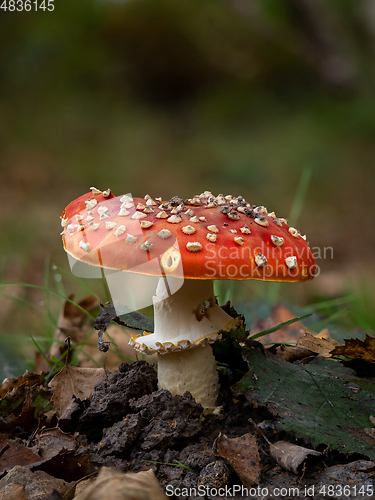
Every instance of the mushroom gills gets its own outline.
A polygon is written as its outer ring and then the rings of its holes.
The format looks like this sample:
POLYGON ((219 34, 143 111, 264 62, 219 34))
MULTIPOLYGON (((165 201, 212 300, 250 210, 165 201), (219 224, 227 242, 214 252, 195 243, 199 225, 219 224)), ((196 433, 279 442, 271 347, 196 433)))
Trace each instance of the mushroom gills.
MULTIPOLYGON (((143 344, 151 351, 159 351, 163 344, 168 345, 167 351, 183 350, 182 344, 202 345, 213 342, 220 337, 218 331, 231 331, 238 326, 239 320, 229 316, 220 306, 216 304, 212 280, 195 280, 185 279, 181 287, 171 286, 178 291, 170 295, 170 293, 163 277, 157 284, 156 294, 153 298, 154 306, 154 322, 155 326, 154 333, 138 337, 136 344, 143 344), (205 314, 199 321, 195 312, 208 302, 212 305, 205 309, 205 314)), ((182 279, 169 277, 167 281, 174 280, 182 279)))

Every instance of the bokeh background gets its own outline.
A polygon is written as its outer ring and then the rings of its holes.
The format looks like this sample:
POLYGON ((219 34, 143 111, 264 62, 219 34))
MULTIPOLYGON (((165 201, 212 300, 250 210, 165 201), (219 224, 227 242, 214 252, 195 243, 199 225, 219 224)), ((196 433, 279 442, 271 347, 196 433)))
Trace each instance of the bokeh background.
POLYGON ((303 286, 250 282, 231 285, 227 294, 239 302, 266 299, 272 301, 283 299, 302 306, 352 295, 354 299, 332 312, 348 327, 372 332, 375 322, 373 307, 375 267, 374 261, 375 107, 375 1, 368 0, 54 0, 54 11, 21 12, 0 11, 0 252, 0 340, 4 351, 14 356, 14 370, 26 360, 32 368, 33 348, 29 337, 54 334, 52 309, 56 317, 62 302, 42 290, 20 284, 25 283, 80 297, 86 293, 71 277, 67 260, 61 244, 59 218, 65 206, 93 186, 120 194, 190 197, 203 191, 244 196, 248 202, 262 205, 291 220, 321 253, 321 275, 303 286))

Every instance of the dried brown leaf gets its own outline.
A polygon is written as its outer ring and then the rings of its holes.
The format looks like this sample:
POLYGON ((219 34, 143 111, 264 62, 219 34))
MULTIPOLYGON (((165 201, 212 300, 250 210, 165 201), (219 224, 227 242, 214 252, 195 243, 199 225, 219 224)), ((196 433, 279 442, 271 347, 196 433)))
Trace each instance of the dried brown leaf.
POLYGON ((9 439, 0 438, 1 461, 0 464, 0 473, 4 472, 9 471, 18 465, 21 466, 25 466, 33 464, 40 461, 40 456, 35 452, 31 449, 16 441, 9 439))
POLYGON ((375 363, 375 337, 372 337, 367 334, 365 340, 355 339, 344 339, 346 345, 342 346, 338 346, 330 353, 334 356, 340 355, 363 360, 371 363, 375 363))
POLYGON ((17 466, 4 477, 0 481, 0 500, 31 500, 45 498, 55 490, 62 496, 64 496, 64 500, 70 500, 73 495, 65 496, 71 486, 66 481, 53 477, 42 471, 33 472, 23 467, 17 466))
POLYGON ((47 373, 50 371, 51 367, 49 363, 47 361, 42 352, 38 351, 35 351, 34 358, 35 367, 34 369, 37 374, 47 373))
POLYGON ((88 398, 93 391, 95 386, 105 374, 104 368, 84 368, 72 366, 64 366, 60 372, 56 374, 49 384, 50 389, 53 391, 52 399, 56 413, 60 416, 70 403, 73 396, 81 400, 88 398))
POLYGON ((313 335, 309 332, 305 332, 304 336, 299 339, 297 343, 297 347, 305 348, 319 356, 327 357, 331 357, 331 353, 335 347, 339 345, 338 341, 330 337, 330 335, 326 336, 326 332, 329 330, 324 330, 317 335, 313 335))
POLYGON ((16 378, 5 378, 3 382, 0 386, 0 398, 4 398, 6 394, 16 387, 24 384, 28 386, 39 385, 43 384, 44 380, 44 374, 38 374, 27 371, 21 376, 16 378))
POLYGON ((296 474, 300 473, 299 472, 299 468, 305 461, 309 456, 319 456, 322 454, 314 450, 309 449, 296 445, 290 443, 285 441, 279 441, 275 443, 270 445, 270 454, 275 461, 282 467, 287 470, 296 474))
POLYGON ((19 465, 29 469, 41 469, 59 477, 69 478, 69 480, 74 480, 79 478, 96 470, 87 459, 84 455, 74 456, 77 445, 74 437, 64 433, 58 428, 43 430, 36 439, 36 443, 32 448, 11 439, 4 438, 0 439, 0 449, 1 453, 0 464, 0 473, 8 471, 19 465), (70 468, 78 469, 79 473, 71 479, 69 475, 70 468), (64 468, 62 471, 62 464, 64 468))
POLYGON ((92 454, 86 449, 79 448, 74 451, 68 451, 63 449, 57 454, 51 457, 31 466, 31 470, 42 470, 53 476, 59 477, 69 482, 77 481, 97 471, 98 467, 92 460, 92 454))
POLYGON ((154 474, 151 470, 137 473, 124 473, 114 469, 103 467, 100 472, 96 480, 91 484, 82 492, 75 497, 75 500, 165 500, 168 498, 162 490, 154 474))
POLYGON ((42 459, 48 459, 59 454, 63 450, 69 451, 73 451, 76 449, 77 445, 75 438, 70 434, 65 433, 57 427, 43 430, 36 438, 36 444, 34 448, 42 459))
MULTIPOLYGON (((87 324, 88 318, 84 312, 74 304, 68 301, 66 301, 60 314, 56 331, 55 330, 54 341, 50 349, 50 355, 58 359, 67 350, 67 346, 64 342, 68 335, 75 344, 83 342, 92 329, 93 324, 87 324)), ((89 296, 79 302, 79 306, 88 312, 91 312, 99 306, 99 301, 93 296, 89 296)), ((69 299, 72 300, 75 296, 70 294, 69 299)))
POLYGON ((340 343, 331 337, 328 329, 324 329, 318 335, 305 329, 303 332, 301 329, 302 336, 297 340, 297 344, 294 346, 287 346, 281 345, 276 348, 276 354, 287 361, 292 362, 314 356, 332 357, 331 351, 340 343))
POLYGON ((46 388, 36 385, 30 386, 23 384, 16 387, 6 394, 1 401, 1 410, 0 431, 8 431, 17 427, 21 428, 24 431, 32 431, 40 424, 44 424, 46 419, 45 414, 50 410, 52 405, 50 401, 51 397, 51 392, 46 388))
POLYGON ((283 359, 287 361, 292 363, 298 360, 304 359, 308 357, 312 354, 310 350, 297 346, 289 346, 281 345, 276 348, 276 354, 283 359))
POLYGON ((260 474, 260 460, 257 443, 255 435, 248 433, 236 438, 229 438, 221 432, 214 443, 213 448, 215 455, 223 458, 228 462, 238 475, 245 487, 249 488, 255 484, 259 484, 260 474))

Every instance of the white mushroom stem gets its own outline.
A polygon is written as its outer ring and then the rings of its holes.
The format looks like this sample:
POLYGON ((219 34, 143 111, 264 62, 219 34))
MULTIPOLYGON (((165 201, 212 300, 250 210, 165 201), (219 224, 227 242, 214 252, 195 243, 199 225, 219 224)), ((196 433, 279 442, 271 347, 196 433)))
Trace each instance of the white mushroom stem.
POLYGON ((219 330, 233 330, 238 325, 238 321, 232 318, 227 314, 216 304, 213 288, 213 282, 209 280, 185 280, 182 286, 177 292, 170 294, 165 281, 162 277, 159 281, 154 299, 154 319, 155 329, 153 334, 138 337, 132 345, 139 350, 149 352, 158 351, 158 378, 159 388, 167 389, 174 394, 182 394, 186 391, 190 391, 195 399, 205 407, 211 407, 216 405, 219 391, 218 374, 216 368, 216 362, 209 344, 220 338, 219 330))
POLYGON ((158 354, 158 385, 159 389, 167 389, 173 394, 182 394, 186 391, 190 391, 196 401, 202 404, 204 408, 216 407, 219 393, 219 382, 215 359, 210 345, 205 346, 163 354, 158 354))
POLYGON ((232 323, 233 319, 216 304, 212 280, 201 280, 185 279, 181 287, 175 293, 170 294, 164 278, 160 278, 156 290, 156 294, 153 298, 154 308, 154 335, 156 341, 161 343, 168 342, 176 343, 186 340, 193 344, 199 342, 200 340, 216 333, 220 330, 225 329, 228 323, 232 323))

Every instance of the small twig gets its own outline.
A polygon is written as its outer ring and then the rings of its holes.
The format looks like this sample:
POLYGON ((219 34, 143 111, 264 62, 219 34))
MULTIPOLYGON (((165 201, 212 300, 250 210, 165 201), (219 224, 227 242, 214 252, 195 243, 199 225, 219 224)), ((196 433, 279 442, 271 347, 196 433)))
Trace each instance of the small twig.
POLYGON ((71 343, 71 338, 68 336, 65 340, 68 346, 67 350, 67 354, 65 358, 65 366, 67 366, 69 362, 70 355, 71 343))
POLYGON ((38 432, 39 432, 40 428, 40 420, 38 420, 38 424, 37 427, 29 437, 26 442, 26 446, 30 446, 38 432))
POLYGON ((98 474, 99 471, 97 470, 83 477, 76 481, 71 483, 71 485, 65 493, 63 497, 62 496, 63 500, 67 500, 72 498, 72 496, 75 492, 76 486, 81 482, 93 476, 98 474))
POLYGON ((307 469, 306 462, 304 462, 303 465, 302 472, 302 476, 301 476, 298 484, 300 485, 305 475, 307 469))
POLYGON ((0 450, 0 457, 11 447, 9 446, 11 445, 7 444, 1 449, 0 450))
POLYGON ((265 435, 262 429, 249 417, 248 420, 250 422, 253 424, 256 430, 265 440, 268 444, 270 446, 272 446, 272 444, 265 435))
POLYGON ((108 382, 108 373, 106 367, 106 365, 107 357, 105 357, 103 365, 103 368, 105 372, 106 379, 108 382))

